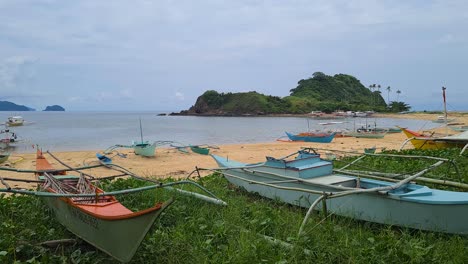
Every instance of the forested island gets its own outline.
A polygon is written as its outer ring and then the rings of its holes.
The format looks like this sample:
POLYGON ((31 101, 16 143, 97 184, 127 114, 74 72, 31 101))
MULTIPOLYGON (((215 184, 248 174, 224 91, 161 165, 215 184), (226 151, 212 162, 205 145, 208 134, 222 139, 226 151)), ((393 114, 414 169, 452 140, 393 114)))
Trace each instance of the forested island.
POLYGON ((35 109, 23 105, 19 105, 8 101, 0 101, 0 111, 35 111, 35 109))
MULTIPOLYGON (((319 111, 330 113, 337 110, 348 111, 365 111, 394 112, 407 111, 411 107, 402 102, 393 101, 386 103, 380 90, 380 85, 370 85, 368 89, 356 78, 350 75, 344 74, 337 74, 332 77, 321 72, 315 72, 311 78, 299 80, 297 87, 290 90, 290 96, 282 97, 261 94, 254 91, 239 93, 219 93, 213 90, 208 90, 202 95, 198 97, 195 104, 188 110, 184 110, 179 113, 172 113, 172 115, 209 115, 224 116, 290 114, 305 114, 314 111, 319 111)), ((386 90, 390 93, 390 86, 386 90)))

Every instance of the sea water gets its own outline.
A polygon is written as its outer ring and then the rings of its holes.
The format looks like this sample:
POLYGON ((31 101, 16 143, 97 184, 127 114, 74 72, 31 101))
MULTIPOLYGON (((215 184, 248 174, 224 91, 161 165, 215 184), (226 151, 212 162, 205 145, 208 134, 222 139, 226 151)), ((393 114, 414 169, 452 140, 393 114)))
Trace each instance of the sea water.
POLYGON ((354 118, 331 120, 320 120, 303 117, 212 117, 190 116, 158 116, 159 112, 4 112, 0 112, 0 122, 6 121, 9 115, 22 115, 26 123, 22 126, 9 128, 17 134, 23 141, 14 150, 20 152, 34 152, 32 146, 38 144, 44 149, 54 151, 101 150, 116 144, 130 145, 133 140, 155 141, 173 141, 183 145, 199 145, 204 144, 213 145, 270 142, 285 137, 285 131, 296 133, 300 132, 332 128, 347 128, 351 130, 367 125, 371 127, 392 127, 396 125, 416 130, 433 128, 435 124, 426 120, 379 118, 354 118), (331 121, 344 123, 326 126, 319 124, 331 121), (140 118, 142 129, 140 133, 140 118))

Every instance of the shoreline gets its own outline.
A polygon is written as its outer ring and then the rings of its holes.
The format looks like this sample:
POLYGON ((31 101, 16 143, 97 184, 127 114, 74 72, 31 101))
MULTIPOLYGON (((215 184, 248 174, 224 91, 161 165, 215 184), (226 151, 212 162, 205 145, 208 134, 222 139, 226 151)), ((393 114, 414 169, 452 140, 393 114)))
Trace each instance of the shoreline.
MULTIPOLYGON (((333 150, 363 152, 365 148, 377 147, 377 153, 384 148, 390 150, 399 150, 406 137, 403 133, 388 134, 382 139, 373 139, 346 137, 335 138, 331 143, 285 142, 278 141, 258 143, 243 143, 218 145, 219 149, 211 149, 209 153, 248 163, 253 163, 265 160, 265 156, 270 156, 278 158, 288 155, 298 150, 302 147, 308 147, 333 150)), ((155 179, 172 178, 179 179, 187 177, 196 168, 214 168, 218 166, 210 156, 197 154, 192 152, 184 153, 174 148, 162 147, 156 149, 156 157, 148 158, 135 155, 132 149, 119 149, 119 153, 127 154, 127 158, 123 158, 109 154, 115 164, 122 166, 139 175, 155 179)), ((103 150, 81 150, 77 151, 61 151, 53 152, 60 160, 73 167, 79 167, 84 165, 97 164, 96 152, 103 150)), ((20 169, 35 169, 35 149, 31 149, 34 153, 13 153, 8 161, 0 166, 8 166, 20 169)), ((434 120, 439 114, 409 114, 395 115, 403 118, 429 120, 434 120)), ((111 175, 111 170, 104 168, 89 169, 90 174, 100 177, 111 175)), ((47 154, 48 161, 56 168, 65 168, 47 154)), ((460 114, 457 118, 457 122, 463 122, 468 124, 468 114, 460 114)), ((18 187, 33 188, 33 185, 14 182, 11 187, 18 187)), ((2 177, 18 177, 18 173, 4 171, 2 177)), ((21 179, 34 179, 34 175, 30 173, 19 174, 21 179)), ((444 132, 448 129, 439 127, 433 130, 437 132, 444 132)), ((211 173, 207 171, 202 171, 202 177, 211 173)), ((412 148, 411 144, 407 144, 405 148, 412 148)), ((386 113, 383 117, 390 117, 386 113)), ((449 130, 454 135, 454 131, 449 130)))
MULTIPOLYGON (((278 158, 285 156, 297 151, 303 147, 334 150, 363 152, 364 148, 377 147, 377 152, 383 148, 390 149, 398 149, 406 136, 401 133, 386 135, 385 140, 346 137, 342 138, 335 138, 331 143, 283 142, 278 141, 261 143, 235 144, 218 145, 219 149, 211 149, 209 153, 248 163, 253 163, 265 160, 265 156, 270 156, 278 158)), ((135 155, 132 149, 119 150, 119 153, 126 154, 126 158, 115 156, 116 152, 109 154, 115 164, 122 166, 141 176, 156 179, 163 179, 168 178, 181 179, 186 178, 195 168, 216 168, 218 164, 208 155, 202 155, 192 152, 184 153, 174 148, 157 148, 155 157, 148 158, 135 155)), ((75 167, 98 164, 95 154, 99 151, 87 150, 85 151, 69 151, 53 152, 54 156, 70 166, 75 167)), ((9 166, 18 169, 35 170, 35 153, 23 153, 21 154, 12 154, 9 160, 0 166, 9 166)), ((116 173, 106 168, 92 168, 86 172, 98 177, 110 176, 116 173)), ((24 179, 34 179, 34 175, 30 173, 19 173, 4 171, 1 177, 12 177, 24 179)), ((46 157, 55 168, 66 168, 45 152, 46 157)), ((34 184, 16 182, 9 184, 13 187, 34 188, 34 184)), ((212 173, 208 171, 200 171, 201 177, 212 173)))

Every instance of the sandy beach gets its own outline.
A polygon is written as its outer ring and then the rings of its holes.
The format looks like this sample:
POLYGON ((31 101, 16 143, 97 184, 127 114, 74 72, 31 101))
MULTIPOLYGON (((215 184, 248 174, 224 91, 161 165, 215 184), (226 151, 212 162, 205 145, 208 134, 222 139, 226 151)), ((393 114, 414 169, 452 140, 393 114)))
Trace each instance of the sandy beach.
MULTIPOLYGON (((278 141, 250 144, 219 145, 219 149, 211 149, 210 153, 222 156, 227 156, 232 159, 250 163, 262 161, 266 156, 281 157, 292 153, 303 147, 310 147, 324 149, 363 152, 364 148, 377 147, 377 152, 383 148, 398 150, 406 138, 403 133, 386 134, 385 139, 372 139, 345 137, 341 138, 336 138, 329 144, 298 142, 282 142, 278 141)), ((155 157, 148 158, 135 155, 131 149, 123 149, 118 152, 126 154, 126 158, 110 155, 114 163, 124 167, 141 176, 157 179, 168 178, 186 178, 196 167, 203 168, 215 168, 216 164, 210 156, 202 155, 191 152, 185 153, 173 148, 157 148, 155 157)), ((57 158, 69 165, 75 167, 97 164, 95 153, 102 150, 91 150, 89 151, 74 151, 53 153, 57 158)), ((1 165, 21 169, 35 169, 35 154, 31 153, 25 154, 17 154, 13 153, 9 161, 1 165)), ((375 115, 379 117, 402 118, 410 118, 426 120, 433 120, 437 118, 437 114, 418 114, 390 115, 375 115)), ((104 168, 90 169, 88 173, 99 177, 112 175, 116 173, 104 168)), ((34 175, 27 173, 20 175, 10 172, 2 172, 2 177, 20 177, 26 179, 34 179, 34 175)), ((468 124, 468 114, 450 114, 455 117, 457 122, 468 124)), ((57 168, 64 168, 59 162, 47 155, 48 160, 57 168)), ((33 185, 14 182, 11 187, 28 187, 33 185)), ((446 128, 436 128, 436 132, 445 132, 446 128)), ((409 143, 405 148, 413 148, 409 143)), ((448 132, 454 134, 452 130, 448 129, 448 132)), ((202 176, 209 174, 205 171, 202 176)))

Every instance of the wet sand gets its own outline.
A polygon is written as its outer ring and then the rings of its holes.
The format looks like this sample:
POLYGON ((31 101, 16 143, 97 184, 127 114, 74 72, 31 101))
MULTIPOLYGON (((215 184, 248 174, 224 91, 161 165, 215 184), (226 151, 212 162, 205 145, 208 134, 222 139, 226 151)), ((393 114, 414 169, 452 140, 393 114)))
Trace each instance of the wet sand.
MULTIPOLYGON (((219 149, 210 149, 210 153, 222 156, 227 156, 231 159, 249 163, 263 161, 265 156, 280 157, 293 153, 303 147, 337 150, 363 152, 364 148, 377 147, 377 152, 383 148, 399 150, 406 137, 401 133, 388 134, 382 139, 371 139, 347 137, 341 138, 336 138, 329 144, 298 142, 279 142, 281 141, 248 144, 219 145, 219 149)), ((149 158, 135 155, 131 149, 122 149, 118 152, 126 154, 126 159, 115 155, 115 153, 109 155, 115 164, 122 166, 141 176, 158 179, 167 178, 186 178, 196 167, 203 168, 215 168, 216 164, 210 156, 197 154, 192 152, 185 153, 173 148, 157 148, 155 157, 149 158)), ((73 167, 98 164, 95 153, 101 150, 92 150, 88 151, 74 151, 53 153, 57 158, 73 167)), ((21 169, 35 169, 35 154, 31 153, 25 154, 17 154, 13 153, 9 161, 1 165, 21 169)), ((376 117, 401 118, 410 118, 426 120, 435 120, 438 114, 426 114, 380 115, 376 117)), ((106 168, 96 168, 86 172, 99 177, 117 174, 106 168)), ((1 176, 29 179, 34 179, 34 175, 30 173, 21 174, 1 171, 1 176)), ((459 114, 450 116, 457 118, 456 122, 468 124, 468 114, 459 114)), ((30 187, 34 185, 15 182, 10 182, 11 187, 30 187)), ((45 155, 54 167, 65 168, 47 154, 45 155)), ((434 130, 443 133, 446 129, 441 127, 434 130)), ((413 148, 409 143, 405 148, 413 148)), ((448 132, 454 134, 452 130, 448 129, 448 132)), ((210 173, 205 171, 202 176, 210 173)))

